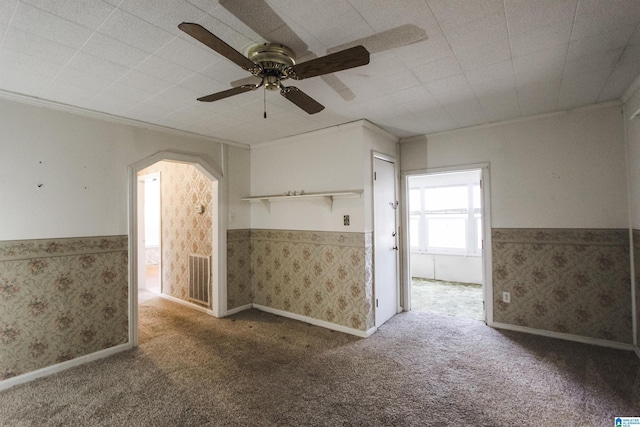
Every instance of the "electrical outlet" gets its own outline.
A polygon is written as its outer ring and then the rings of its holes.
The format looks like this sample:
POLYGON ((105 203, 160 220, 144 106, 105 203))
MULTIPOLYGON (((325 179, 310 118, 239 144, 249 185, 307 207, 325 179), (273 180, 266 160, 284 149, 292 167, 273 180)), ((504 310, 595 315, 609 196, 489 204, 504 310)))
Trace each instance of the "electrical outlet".
POLYGON ((349 226, 350 224, 350 216, 348 215, 344 215, 343 218, 343 222, 344 226, 349 226))
POLYGON ((503 292, 503 297, 502 299, 504 303, 510 303, 511 301, 510 296, 510 292, 503 292))

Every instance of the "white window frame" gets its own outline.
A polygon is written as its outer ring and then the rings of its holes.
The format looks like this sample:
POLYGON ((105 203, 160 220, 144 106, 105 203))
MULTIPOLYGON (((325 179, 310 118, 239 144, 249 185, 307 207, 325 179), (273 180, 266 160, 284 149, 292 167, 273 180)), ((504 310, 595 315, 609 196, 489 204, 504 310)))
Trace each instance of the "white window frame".
MULTIPOLYGON (((410 187, 409 192, 417 190, 420 192, 420 210, 413 210, 409 206, 409 219, 410 223, 417 215, 418 219, 418 234, 419 242, 418 246, 410 246, 412 252, 432 254, 442 254, 472 256, 482 256, 482 211, 481 207, 474 207, 474 189, 476 186, 481 193, 482 191, 480 184, 477 181, 473 182, 442 185, 425 185, 410 187), (452 188, 455 187, 467 187, 467 209, 460 209, 459 215, 463 217, 466 228, 465 244, 465 248, 450 248, 429 246, 428 228, 430 219, 451 218, 452 213, 443 212, 439 214, 436 212, 430 212, 426 210, 426 188, 452 188), (481 218, 479 230, 477 218, 481 218), (480 246, 477 245, 480 240, 480 246)), ((410 227, 410 232, 414 229, 410 227)))

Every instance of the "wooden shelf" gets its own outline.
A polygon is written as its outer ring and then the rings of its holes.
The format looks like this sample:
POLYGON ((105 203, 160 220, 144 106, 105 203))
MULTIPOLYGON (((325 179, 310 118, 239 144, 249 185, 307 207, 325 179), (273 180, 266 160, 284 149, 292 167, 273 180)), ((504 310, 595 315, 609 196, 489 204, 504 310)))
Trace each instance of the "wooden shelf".
POLYGON ((333 203, 335 199, 360 198, 364 190, 354 190, 352 191, 340 191, 316 193, 308 193, 293 195, 276 195, 254 196, 241 199, 243 201, 247 201, 253 203, 260 202, 265 204, 269 207, 271 202, 298 201, 312 199, 317 199, 321 198, 325 200, 331 209, 333 208, 333 203))

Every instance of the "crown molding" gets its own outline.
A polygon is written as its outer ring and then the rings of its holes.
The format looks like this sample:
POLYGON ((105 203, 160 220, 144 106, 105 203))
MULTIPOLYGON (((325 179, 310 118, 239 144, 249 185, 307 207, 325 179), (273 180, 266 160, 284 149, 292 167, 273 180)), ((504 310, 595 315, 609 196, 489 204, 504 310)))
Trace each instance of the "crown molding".
POLYGON ((621 98, 624 103, 627 103, 640 89, 640 75, 638 75, 630 85, 625 92, 621 98))
POLYGON ((394 135, 375 124, 365 119, 361 120, 363 127, 372 131, 380 135, 397 143, 401 140, 399 137, 394 135))
POLYGON ((248 149, 249 145, 233 141, 219 139, 206 135, 177 129, 110 114, 62 103, 4 90, 0 90, 0 99, 4 99, 10 101, 69 113, 99 120, 151 130, 185 137, 194 138, 216 143, 230 145, 248 149))
POLYGON ((357 120, 327 127, 303 133, 252 145, 250 150, 254 150, 264 148, 271 146, 307 138, 316 137, 341 131, 353 129, 358 129, 365 128, 384 137, 392 140, 397 143, 399 140, 398 136, 393 135, 375 124, 365 119, 357 120))
POLYGON ((338 131, 362 127, 362 123, 364 119, 354 121, 341 124, 335 125, 294 135, 272 140, 257 144, 251 145, 251 150, 260 149, 293 141, 334 133, 338 131))
POLYGON ((425 141, 430 137, 444 135, 464 131, 477 130, 519 123, 545 119, 570 114, 575 112, 579 112, 603 109, 611 107, 622 106, 623 104, 621 100, 614 100, 570 109, 557 111, 512 119, 498 122, 487 123, 454 129, 426 134, 413 136, 401 139, 399 143, 404 143, 418 141, 425 141))

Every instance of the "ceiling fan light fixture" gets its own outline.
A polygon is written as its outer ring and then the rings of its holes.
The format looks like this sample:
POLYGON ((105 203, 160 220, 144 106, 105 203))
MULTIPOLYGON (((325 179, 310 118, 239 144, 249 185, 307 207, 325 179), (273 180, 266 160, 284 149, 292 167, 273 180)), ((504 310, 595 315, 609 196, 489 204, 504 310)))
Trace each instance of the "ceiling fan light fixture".
POLYGON ((251 61, 263 67, 263 69, 272 69, 283 70, 292 66, 295 65, 295 54, 291 49, 284 45, 273 43, 262 43, 264 44, 257 45, 249 49, 247 56, 251 61))
POLYGON ((280 89, 280 81, 287 79, 291 67, 295 65, 295 56, 292 50, 285 46, 280 44, 270 43, 264 43, 253 47, 248 50, 247 57, 260 67, 253 72, 254 76, 262 78, 262 84, 265 90, 275 91, 280 89))
POLYGON ((263 85, 265 89, 265 90, 274 91, 278 90, 280 87, 280 80, 278 76, 272 75, 267 75, 263 77, 263 85))

